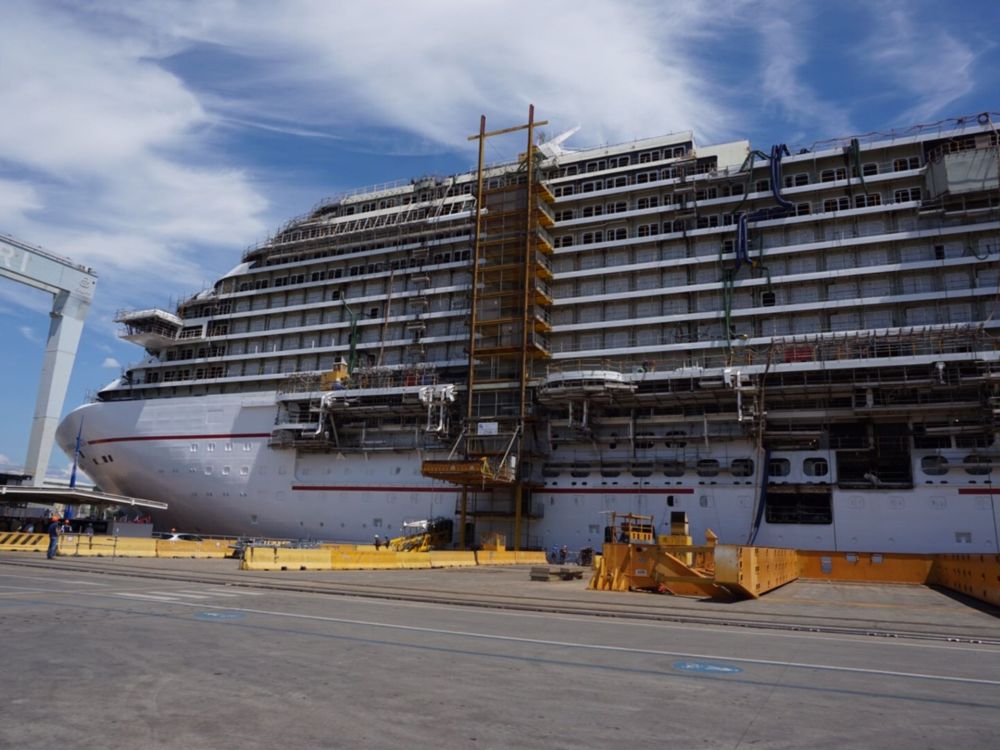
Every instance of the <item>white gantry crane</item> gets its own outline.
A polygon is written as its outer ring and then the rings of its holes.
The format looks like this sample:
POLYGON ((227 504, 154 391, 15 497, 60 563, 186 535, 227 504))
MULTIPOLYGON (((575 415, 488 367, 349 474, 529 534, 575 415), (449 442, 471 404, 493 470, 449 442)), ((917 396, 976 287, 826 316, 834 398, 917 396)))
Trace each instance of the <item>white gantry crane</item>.
POLYGON ((49 329, 24 471, 33 476, 32 485, 41 486, 45 476, 84 322, 95 290, 97 278, 93 270, 0 233, 0 276, 4 277, 49 293, 53 298, 49 329))

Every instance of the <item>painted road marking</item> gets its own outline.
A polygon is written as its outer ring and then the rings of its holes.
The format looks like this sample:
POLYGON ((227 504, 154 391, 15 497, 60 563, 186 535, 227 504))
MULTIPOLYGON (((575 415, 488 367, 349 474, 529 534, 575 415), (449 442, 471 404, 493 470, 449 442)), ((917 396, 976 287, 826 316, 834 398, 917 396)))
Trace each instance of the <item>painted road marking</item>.
POLYGON ((183 594, 200 595, 209 594, 214 597, 233 598, 238 598, 239 594, 227 593, 207 589, 198 591, 185 590, 177 593, 183 594))
POLYGON ((741 673, 743 670, 737 667, 703 662, 679 661, 673 664, 673 668, 685 671, 690 671, 715 674, 734 674, 741 673))
POLYGON ((150 594, 167 597, 176 597, 198 599, 208 599, 212 598, 211 596, 199 593, 200 594, 194 594, 177 591, 151 591, 150 594))
POLYGON ((176 601, 180 606, 203 607, 305 621, 323 622, 392 630, 552 647, 665 657, 696 661, 721 662, 727 661, 758 666, 789 668, 829 672, 906 678, 933 681, 1000 686, 1000 679, 991 679, 855 667, 826 664, 750 658, 716 654, 703 654, 586 643, 558 641, 406 625, 268 610, 215 607, 206 604, 176 601))
POLYGON ((216 621, 237 620, 245 618, 244 613, 239 611, 205 611, 196 613, 195 616, 198 619, 208 621, 216 621))
POLYGON ((146 594, 123 592, 116 592, 115 595, 117 596, 133 598, 144 600, 173 603, 180 603, 175 599, 161 596, 157 596, 146 594))

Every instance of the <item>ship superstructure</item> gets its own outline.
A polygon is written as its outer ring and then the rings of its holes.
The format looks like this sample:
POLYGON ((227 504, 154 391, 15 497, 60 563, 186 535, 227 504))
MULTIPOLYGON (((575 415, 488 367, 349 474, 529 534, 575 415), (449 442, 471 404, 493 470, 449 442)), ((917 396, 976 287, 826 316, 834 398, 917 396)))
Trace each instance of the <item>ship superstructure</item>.
POLYGON ((992 115, 984 114, 902 132, 831 141, 794 153, 779 145, 760 153, 744 141, 700 148, 688 132, 574 152, 533 142, 515 162, 445 178, 425 178, 366 189, 327 200, 248 252, 233 271, 171 310, 121 312, 124 337, 144 347, 148 356, 65 421, 60 440, 70 452, 84 411, 87 471, 104 487, 169 501, 172 522, 199 530, 365 539, 416 517, 455 516, 461 544, 501 531, 511 546, 600 546, 606 512, 687 513, 695 535, 710 527, 725 541, 832 550, 997 551, 998 523, 992 484, 1000 401, 995 333, 1000 269, 1000 163, 992 115))

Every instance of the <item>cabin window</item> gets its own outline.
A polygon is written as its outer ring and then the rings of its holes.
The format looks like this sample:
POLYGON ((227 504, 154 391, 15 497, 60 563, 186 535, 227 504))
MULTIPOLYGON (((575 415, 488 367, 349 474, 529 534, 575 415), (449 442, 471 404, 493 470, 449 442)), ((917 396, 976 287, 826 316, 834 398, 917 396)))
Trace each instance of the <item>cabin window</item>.
POLYGON ((963 463, 968 474, 976 476, 984 476, 989 474, 991 461, 989 457, 980 455, 969 455, 964 458, 963 463))
POLYGON ((924 474, 930 476, 940 476, 945 475, 948 471, 948 461, 944 456, 936 455, 924 456, 921 460, 921 469, 924 474))
POLYGON ((713 477, 718 475, 719 471, 719 462, 714 459, 702 459, 697 462, 697 472, 699 476, 706 477, 713 477))
POLYGON ((919 169, 920 165, 919 157, 913 156, 914 157, 896 159, 893 163, 893 171, 904 171, 914 169, 919 169))
POLYGON ((772 477, 782 477, 790 475, 790 460, 783 458, 774 458, 769 461, 768 474, 772 477))
POLYGON ((828 461, 824 458, 806 458, 803 463, 803 469, 806 476, 817 477, 827 476, 829 469, 828 461))
POLYGON ((731 472, 734 477, 749 477, 753 475, 754 471, 754 463, 752 459, 746 458, 736 458, 731 463, 731 472))
POLYGON ((666 477, 680 477, 684 475, 684 467, 683 463, 670 461, 672 462, 665 462, 663 466, 663 472, 666 477))

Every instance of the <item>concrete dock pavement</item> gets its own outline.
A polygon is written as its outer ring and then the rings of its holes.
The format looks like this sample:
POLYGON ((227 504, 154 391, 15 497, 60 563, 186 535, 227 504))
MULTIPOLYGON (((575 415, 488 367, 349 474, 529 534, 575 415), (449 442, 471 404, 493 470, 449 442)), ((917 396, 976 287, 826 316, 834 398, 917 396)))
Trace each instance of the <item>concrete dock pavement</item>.
POLYGON ((724 604, 664 596, 586 591, 579 581, 530 582, 527 569, 468 569, 388 572, 240 574, 229 560, 88 560, 85 567, 70 559, 27 562, 0 558, 0 625, 4 633, 4 709, 0 745, 13 747, 98 746, 110 748, 269 747, 448 747, 603 748, 624 743, 716 747, 994 747, 1000 707, 1000 619, 987 610, 926 587, 795 582, 756 601, 724 604))

